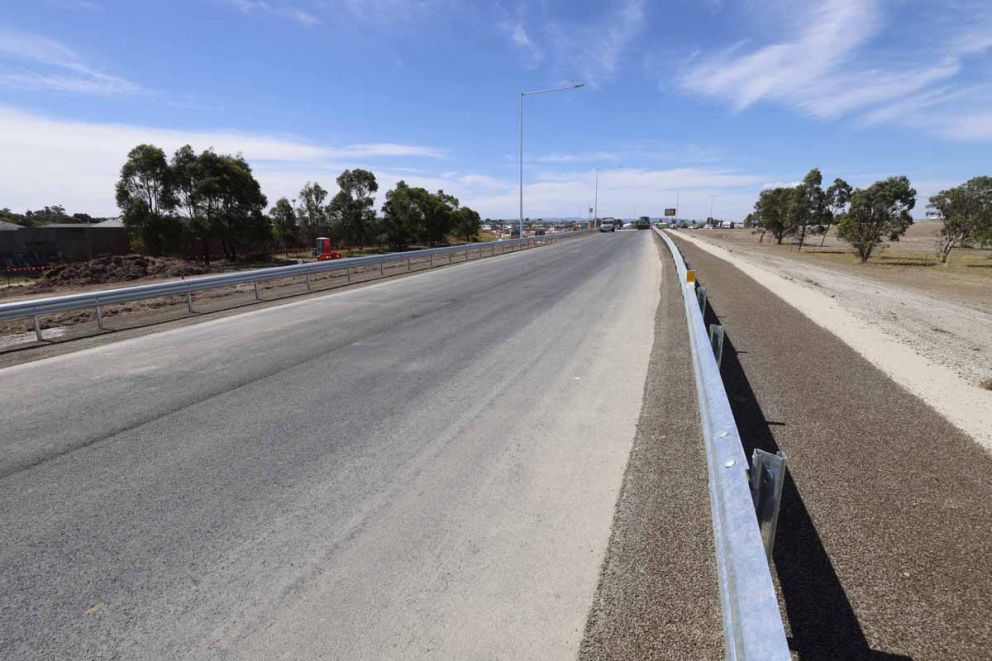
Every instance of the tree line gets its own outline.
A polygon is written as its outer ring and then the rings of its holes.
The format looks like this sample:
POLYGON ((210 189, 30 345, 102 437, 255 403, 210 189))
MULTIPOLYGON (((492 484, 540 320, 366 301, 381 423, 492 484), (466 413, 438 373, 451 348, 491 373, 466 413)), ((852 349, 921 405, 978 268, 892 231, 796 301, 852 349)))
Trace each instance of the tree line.
POLYGON ((51 205, 35 210, 27 210, 23 213, 17 213, 8 208, 0 208, 0 220, 25 227, 36 227, 54 223, 75 224, 87 224, 97 222, 106 218, 96 218, 84 213, 77 213, 69 214, 63 205, 51 205))
POLYGON ((339 190, 333 197, 317 182, 306 183, 295 200, 281 198, 266 212, 268 201, 243 156, 218 154, 209 149, 198 154, 187 144, 168 158, 161 148, 146 143, 130 150, 116 186, 116 198, 125 227, 138 249, 151 255, 201 253, 208 261, 212 246, 219 245, 227 259, 267 255, 274 249, 292 250, 313 247, 318 236, 329 236, 340 247, 388 246, 401 249, 413 244, 444 244, 452 234, 469 241, 477 238, 481 223, 479 214, 442 190, 432 193, 401 181, 386 194, 381 216, 375 212, 375 198, 379 186, 373 173, 363 169, 344 170, 336 179, 339 190))
MULTIPOLYGON (((911 212, 916 204, 916 191, 905 176, 890 177, 863 188, 855 188, 839 177, 824 191, 822 173, 815 167, 795 187, 778 187, 762 191, 752 213, 745 218, 745 227, 757 227, 761 232, 760 242, 768 232, 780 245, 786 237, 797 237, 800 252, 811 234, 819 234, 821 247, 831 226, 836 226, 837 237, 851 244, 864 264, 880 246, 889 241, 898 241, 913 222, 911 212)), ((928 207, 934 217, 943 221, 938 247, 939 260, 944 264, 953 249, 960 246, 992 246, 992 177, 976 177, 961 185, 938 193, 930 198, 928 207)))

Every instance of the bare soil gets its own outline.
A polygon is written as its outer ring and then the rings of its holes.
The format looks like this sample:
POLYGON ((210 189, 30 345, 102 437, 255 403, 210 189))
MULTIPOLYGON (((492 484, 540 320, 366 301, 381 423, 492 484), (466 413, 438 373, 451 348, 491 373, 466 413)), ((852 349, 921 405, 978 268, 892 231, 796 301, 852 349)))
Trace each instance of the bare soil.
POLYGON ((736 246, 747 247, 750 254, 786 257, 813 265, 825 266, 837 271, 876 281, 905 287, 964 303, 992 306, 992 251, 962 248, 957 248, 952 252, 947 264, 940 264, 937 255, 936 245, 942 225, 939 221, 920 221, 913 224, 899 241, 885 244, 866 264, 862 264, 850 245, 837 238, 832 229, 821 246, 822 235, 809 236, 801 253, 796 239, 791 238, 778 245, 769 234, 759 243, 760 234, 749 230, 695 230, 690 235, 706 239, 716 239, 736 246))
POLYGON ((745 261, 830 297, 845 310, 936 364, 949 368, 974 388, 992 379, 992 259, 988 259, 988 251, 955 250, 949 265, 938 265, 935 260, 934 241, 941 224, 934 222, 920 222, 911 227, 906 238, 863 266, 846 245, 829 235, 822 250, 818 246, 820 237, 814 237, 813 245, 798 252, 796 243, 779 245, 758 242, 758 236, 747 230, 699 230, 688 232, 686 236, 707 241, 724 248, 745 261), (989 268, 975 268, 975 264, 987 264, 989 268))

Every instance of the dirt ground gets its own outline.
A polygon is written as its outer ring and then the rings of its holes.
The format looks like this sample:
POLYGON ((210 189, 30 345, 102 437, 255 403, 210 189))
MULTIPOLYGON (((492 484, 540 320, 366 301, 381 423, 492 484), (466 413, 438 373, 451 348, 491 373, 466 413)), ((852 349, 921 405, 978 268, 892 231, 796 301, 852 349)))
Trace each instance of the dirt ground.
POLYGON ((992 306, 992 251, 958 248, 952 252, 947 264, 941 265, 937 257, 936 244, 942 224, 938 221, 918 221, 912 225, 899 241, 886 244, 866 264, 862 264, 850 245, 838 239, 832 229, 821 246, 822 236, 809 236, 802 251, 798 252, 798 243, 793 237, 777 246, 771 236, 766 234, 763 242, 759 243, 760 234, 744 229, 693 230, 692 236, 718 239, 734 245, 750 247, 752 253, 786 257, 816 265, 828 266, 835 270, 884 283, 908 287, 931 294, 967 303, 992 306))
POLYGON ((829 296, 848 312, 893 338, 934 363, 949 368, 970 385, 981 388, 992 376, 992 262, 987 251, 963 250, 953 252, 950 266, 936 264, 934 245, 940 226, 935 222, 920 222, 911 227, 904 240, 890 246, 880 255, 863 266, 847 245, 829 235, 822 250, 816 236, 800 254, 795 243, 779 245, 758 242, 758 236, 747 230, 693 230, 686 235, 719 245, 747 262, 829 296))

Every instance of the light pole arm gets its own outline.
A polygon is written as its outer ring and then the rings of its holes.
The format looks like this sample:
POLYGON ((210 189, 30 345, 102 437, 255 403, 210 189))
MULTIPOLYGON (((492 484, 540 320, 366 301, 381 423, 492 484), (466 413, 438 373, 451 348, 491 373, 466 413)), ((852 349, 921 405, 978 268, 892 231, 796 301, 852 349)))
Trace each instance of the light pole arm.
POLYGON ((523 139, 524 119, 524 97, 554 92, 565 91, 585 87, 585 83, 580 83, 567 86, 530 91, 520 93, 519 155, 519 238, 523 239, 524 235, 523 221, 524 223, 523 202, 523 151, 524 143, 523 139))

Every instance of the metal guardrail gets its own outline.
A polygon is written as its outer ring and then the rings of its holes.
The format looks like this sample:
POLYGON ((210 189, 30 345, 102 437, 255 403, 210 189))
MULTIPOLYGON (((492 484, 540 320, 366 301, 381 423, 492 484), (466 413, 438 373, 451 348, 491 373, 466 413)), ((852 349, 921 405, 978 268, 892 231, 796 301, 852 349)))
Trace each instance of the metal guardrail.
POLYGON ((663 231, 655 228, 669 249, 675 263, 683 296, 691 346, 697 395, 708 466, 710 499, 727 659, 746 661, 788 661, 790 655, 769 566, 784 472, 784 456, 756 451, 753 466, 750 470, 720 373, 718 355, 722 354, 723 328, 714 325, 708 333, 704 320, 706 292, 704 287, 696 288, 694 273, 689 271, 678 247, 663 231))
POLYGON ((157 283, 0 304, 0 320, 33 318, 35 332, 39 342, 43 340, 38 317, 42 315, 71 310, 95 308, 98 327, 103 330, 101 306, 167 296, 185 296, 189 313, 195 313, 193 293, 241 284, 254 284, 255 300, 260 300, 258 282, 301 276, 305 278, 307 291, 311 291, 311 274, 346 270, 349 283, 355 267, 378 265, 382 276, 385 264, 406 262, 408 272, 411 268, 411 260, 430 257, 432 267, 437 256, 447 256, 449 264, 453 255, 463 253, 478 252, 479 256, 493 256, 528 248, 551 244, 586 235, 588 231, 581 230, 539 236, 368 256, 267 268, 188 278, 183 280, 157 283))

